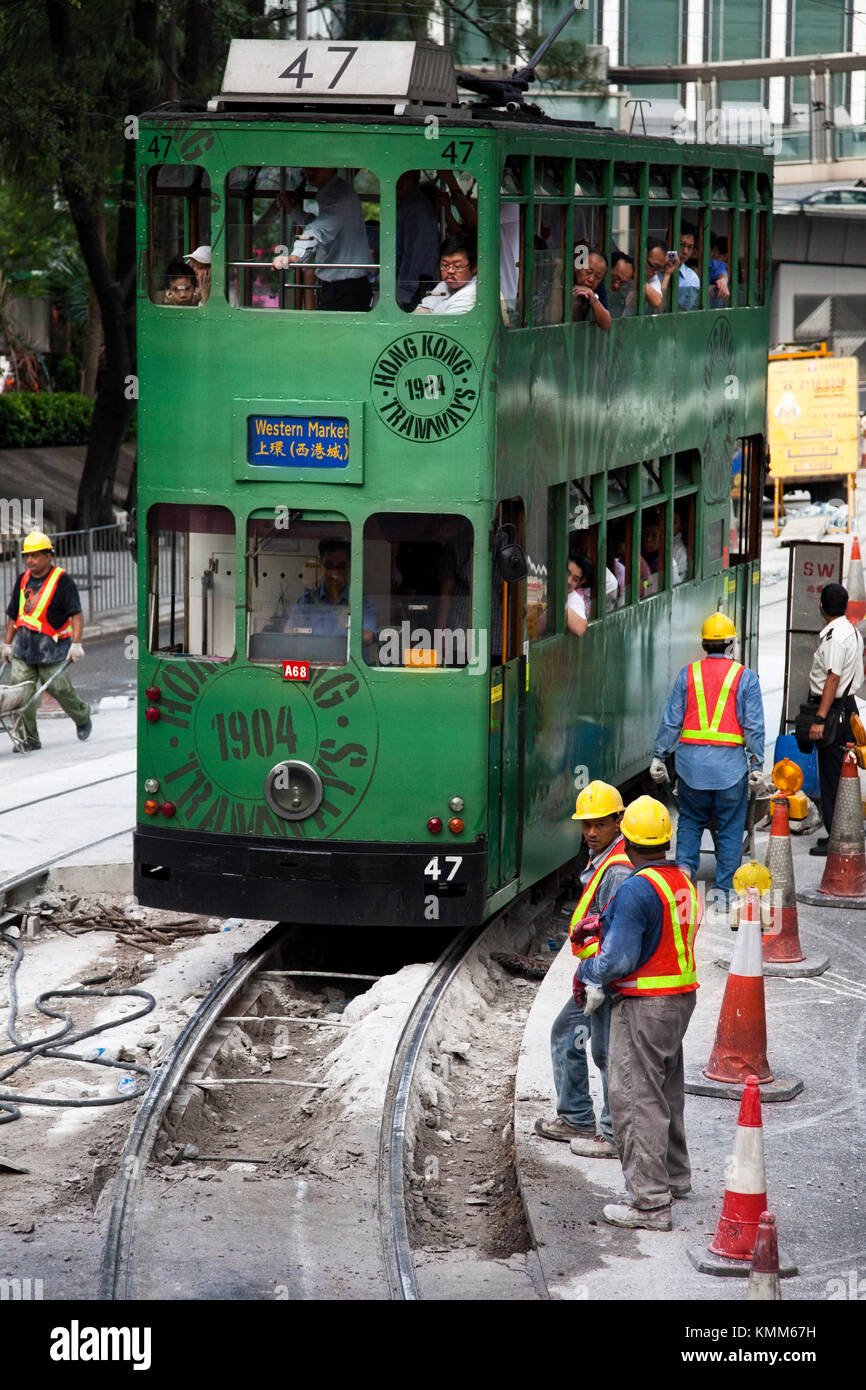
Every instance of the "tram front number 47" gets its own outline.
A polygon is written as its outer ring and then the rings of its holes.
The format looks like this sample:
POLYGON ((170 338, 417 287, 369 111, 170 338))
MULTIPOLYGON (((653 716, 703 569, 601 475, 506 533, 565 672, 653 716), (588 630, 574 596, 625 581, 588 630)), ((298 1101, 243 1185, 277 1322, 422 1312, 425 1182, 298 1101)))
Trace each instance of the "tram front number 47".
POLYGON ((424 876, 437 881, 444 876, 444 881, 449 882, 454 879, 462 863, 463 856, 457 855, 453 856, 435 856, 431 858, 424 870, 424 876), (440 861, 444 861, 445 869, 440 867, 440 861))

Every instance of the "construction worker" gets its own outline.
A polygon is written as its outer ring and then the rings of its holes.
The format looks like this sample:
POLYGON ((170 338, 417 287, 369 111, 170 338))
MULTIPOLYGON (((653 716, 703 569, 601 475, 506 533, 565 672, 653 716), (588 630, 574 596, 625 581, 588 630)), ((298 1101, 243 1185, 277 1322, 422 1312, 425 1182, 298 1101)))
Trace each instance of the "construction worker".
MULTIPOLYGON (((543 1137, 569 1143, 573 1151, 584 1156, 616 1158, 617 1150, 613 1137, 608 1100, 607 1063, 610 1010, 606 1002, 589 1020, 573 992, 552 1025, 550 1043, 557 1112, 552 1120, 536 1120, 535 1131, 543 1137), (597 1133, 594 1107, 590 1097, 586 1045, 589 1037, 593 1060, 602 1077, 603 1105, 600 1121, 601 1134, 597 1133)), ((573 820, 581 820, 583 837, 590 851, 589 862, 579 878, 584 889, 571 917, 569 933, 574 953, 582 960, 598 952, 597 919, 590 914, 598 914, 633 870, 618 827, 624 807, 618 789, 596 779, 578 795, 573 820)))
POLYGON ((677 859, 681 868, 695 880, 699 865, 702 833, 714 820, 716 827, 716 887, 727 896, 731 895, 733 874, 741 862, 748 795, 763 790, 764 718, 761 691, 756 673, 733 660, 735 626, 725 614, 713 613, 703 624, 701 638, 706 657, 680 670, 655 739, 650 775, 658 783, 669 780, 664 758, 674 750, 679 814, 677 833, 677 859))
POLYGON ((649 796, 642 796, 625 808, 620 827, 634 872, 622 885, 600 918, 601 950, 577 968, 587 993, 585 1012, 592 1016, 603 1004, 607 986, 612 991, 609 1076, 609 1094, 614 1133, 622 1164, 629 1204, 608 1204, 603 1209, 604 1220, 615 1226, 666 1231, 671 1229, 671 1198, 685 1196, 692 1186, 684 1123, 684 1078, 682 1042, 694 1008, 697 985, 693 943, 701 915, 700 901, 692 881, 673 863, 666 862, 673 828, 665 806, 649 796))
MULTIPOLYGON (((22 551, 25 568, 18 578, 8 606, 5 641, 0 648, 0 659, 11 662, 11 683, 15 685, 30 681, 45 684, 68 659, 74 662, 83 658, 81 604, 76 586, 70 576, 55 563, 51 539, 42 532, 32 532, 23 540, 22 551)), ((87 740, 92 730, 89 706, 77 694, 67 676, 58 674, 51 684, 51 693, 76 725, 79 740, 87 740)), ((25 745, 13 751, 30 751, 41 747, 37 729, 37 705, 35 701, 23 716, 25 745)))

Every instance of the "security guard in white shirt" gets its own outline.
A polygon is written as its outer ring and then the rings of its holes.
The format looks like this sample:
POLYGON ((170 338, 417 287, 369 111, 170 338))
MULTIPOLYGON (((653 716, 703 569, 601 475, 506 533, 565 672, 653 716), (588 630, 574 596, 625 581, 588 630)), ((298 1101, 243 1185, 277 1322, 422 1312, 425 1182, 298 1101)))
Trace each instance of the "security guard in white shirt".
POLYGON ((864 647, 862 635, 844 615, 848 604, 848 591, 841 585, 832 583, 823 587, 819 608, 826 624, 820 633, 809 676, 811 698, 819 701, 814 721, 810 729, 810 737, 815 743, 823 738, 828 725, 835 727, 835 737, 825 746, 817 747, 822 804, 822 817, 827 836, 818 839, 810 855, 826 857, 845 747, 852 739, 850 716, 857 713, 855 695, 863 685, 864 675, 863 659, 864 647))

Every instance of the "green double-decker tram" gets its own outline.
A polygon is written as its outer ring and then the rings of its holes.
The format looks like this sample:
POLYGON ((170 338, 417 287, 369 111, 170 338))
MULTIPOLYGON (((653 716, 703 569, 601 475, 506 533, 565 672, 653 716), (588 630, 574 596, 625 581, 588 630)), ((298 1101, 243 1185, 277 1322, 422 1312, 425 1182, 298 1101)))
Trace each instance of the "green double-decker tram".
POLYGON ((624 786, 641 777, 675 672, 695 654, 701 621, 718 606, 736 621, 746 662, 755 653, 769 291, 770 163, 755 151, 703 148, 547 120, 534 110, 460 101, 449 54, 429 44, 233 43, 222 93, 203 112, 164 108, 140 119, 139 506, 141 701, 135 891, 144 904, 318 924, 457 925, 479 922, 575 857, 574 793, 595 776, 624 786))

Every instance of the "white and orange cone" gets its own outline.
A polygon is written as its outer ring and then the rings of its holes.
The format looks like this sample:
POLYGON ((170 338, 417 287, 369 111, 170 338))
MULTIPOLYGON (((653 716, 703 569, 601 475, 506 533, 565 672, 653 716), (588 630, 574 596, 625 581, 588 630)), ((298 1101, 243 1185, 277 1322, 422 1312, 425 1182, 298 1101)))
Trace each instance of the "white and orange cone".
POLYGON ((751 1075, 746 1078, 732 1154, 726 1165, 726 1186, 721 1214, 715 1236, 708 1248, 714 1254, 737 1260, 751 1260, 754 1252, 759 1219, 766 1210, 767 1204, 760 1091, 757 1076, 751 1075))
POLYGON ((848 620, 854 624, 861 622, 866 615, 866 587, 858 537, 855 533, 853 540, 846 585, 849 597, 846 613, 848 620))
POLYGON ((772 876, 772 930, 764 932, 762 939, 764 974, 794 978, 819 975, 829 967, 829 957, 814 955, 806 956, 800 941, 796 891, 790 834, 788 801, 786 795, 773 798, 773 814, 765 866, 772 876))
POLYGON ((748 1286, 747 1301, 758 1300, 776 1301, 781 1299, 780 1270, 775 1216, 767 1211, 763 1211, 759 1220, 756 1236, 754 1252, 748 1286))
POLYGON ((767 1037, 762 955, 760 902, 757 888, 750 888, 739 925, 712 1053, 702 1074, 711 1081, 740 1084, 753 1074, 759 1082, 771 1082, 774 1078, 767 1059, 767 1037))
POLYGON ((829 840, 826 866, 818 890, 820 894, 845 900, 866 898, 866 847, 864 843, 864 817, 856 759, 850 749, 844 756, 829 840))

